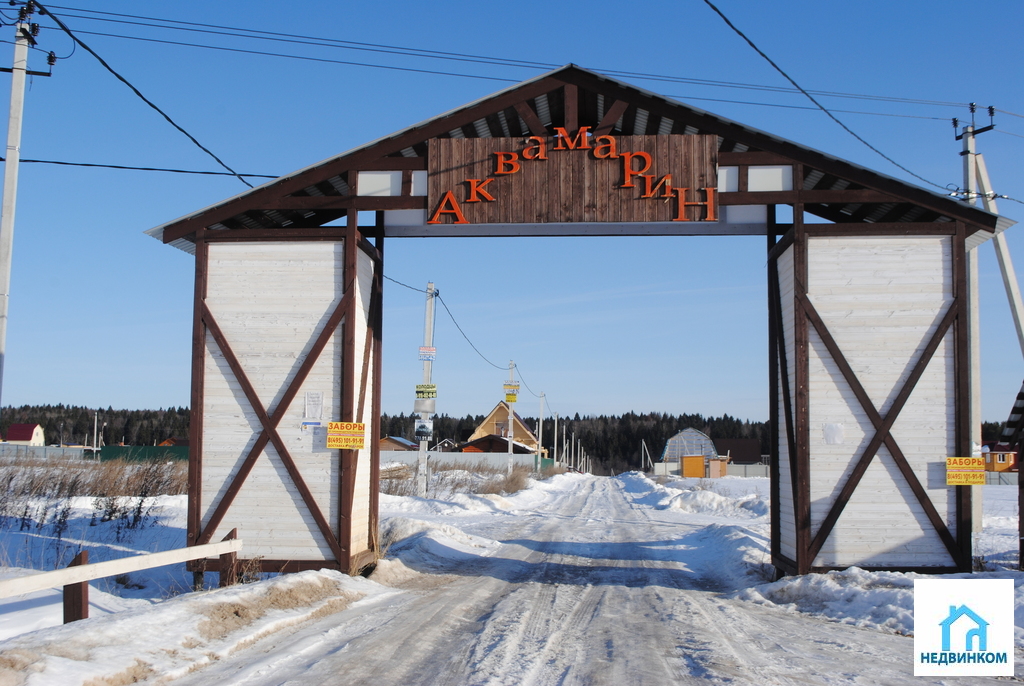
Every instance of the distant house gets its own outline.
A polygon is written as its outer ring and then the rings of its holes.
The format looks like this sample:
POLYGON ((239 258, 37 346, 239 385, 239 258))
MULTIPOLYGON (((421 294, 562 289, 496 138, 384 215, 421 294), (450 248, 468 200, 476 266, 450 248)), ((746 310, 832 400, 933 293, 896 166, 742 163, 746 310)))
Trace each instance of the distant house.
MULTIPOLYGON (((507 452, 510 433, 514 453, 536 453, 538 448, 538 438, 526 425, 520 416, 513 411, 512 416, 512 430, 509 432, 509 405, 503 401, 498 403, 479 425, 467 441, 458 447, 463 452, 507 452)), ((546 456, 547 450, 542 448, 542 456, 546 456)))
POLYGON ((452 452, 457 449, 457 445, 455 441, 449 438, 445 438, 431 448, 431 452, 452 452))
POLYGON ((41 425, 37 424, 13 424, 8 428, 7 443, 16 445, 39 446, 45 446, 45 438, 44 431, 41 425))
POLYGON ((385 451, 415 451, 419 449, 419 444, 413 441, 399 437, 387 436, 380 440, 380 450, 385 451))
POLYGON ((712 440, 719 457, 728 458, 728 462, 734 464, 758 464, 762 461, 760 440, 752 438, 739 438, 727 439, 717 438, 712 440))
POLYGON ((1018 455, 1017 451, 1009 449, 1007 444, 992 443, 987 445, 983 446, 982 451, 985 461, 985 470, 992 472, 1001 472, 1018 471, 1017 459, 1018 455))

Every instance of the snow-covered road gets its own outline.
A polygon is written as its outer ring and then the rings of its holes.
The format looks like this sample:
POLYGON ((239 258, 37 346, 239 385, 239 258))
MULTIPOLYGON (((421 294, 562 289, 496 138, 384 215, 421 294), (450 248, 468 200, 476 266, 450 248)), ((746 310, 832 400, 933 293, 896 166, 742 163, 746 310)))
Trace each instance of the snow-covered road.
POLYGON ((459 525, 452 538, 417 535, 405 539, 396 556, 405 562, 382 567, 381 577, 405 590, 360 602, 343 612, 278 633, 175 683, 288 684, 377 682, 383 684, 658 684, 691 683, 778 684, 852 683, 857 684, 930 683, 911 676, 912 638, 835 623, 727 597, 718 592, 735 571, 720 568, 729 558, 711 548, 732 533, 693 516, 681 522, 679 512, 643 506, 644 489, 631 490, 629 479, 570 477, 573 486, 547 490, 529 516, 457 518, 440 510, 437 519, 459 525), (501 545, 487 547, 486 539, 500 539, 501 545))

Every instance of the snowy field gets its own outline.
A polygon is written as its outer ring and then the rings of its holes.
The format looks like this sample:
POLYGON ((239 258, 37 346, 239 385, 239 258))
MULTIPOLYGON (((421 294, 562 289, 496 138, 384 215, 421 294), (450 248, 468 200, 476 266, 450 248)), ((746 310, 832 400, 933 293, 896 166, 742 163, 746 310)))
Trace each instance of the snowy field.
MULTIPOLYGON (((58 589, 0 601, 0 685, 167 683, 291 684, 350 683, 371 679, 380 684, 671 684, 680 683, 792 684, 986 683, 982 680, 912 678, 913 574, 871 573, 856 569, 770 582, 768 479, 679 480, 660 485, 635 472, 612 478, 562 474, 508 496, 456 494, 437 499, 381 495, 382 532, 387 554, 370 578, 352 578, 333 572, 306 572, 203 593, 184 593, 192 577, 180 565, 92 583, 89 620, 62 627, 58 589)), ((184 546, 185 495, 121 503, 126 516, 104 521, 93 498, 75 498, 56 508, 37 502, 32 514, 4 520, 0 535, 1 575, 12 576, 65 564, 83 546, 95 561, 184 546)), ((1024 657, 1024 574, 1007 569, 1016 563, 1017 527, 1016 487, 985 486, 985 531, 975 543, 989 570, 974 576, 1015 579, 1016 670, 1024 657)))

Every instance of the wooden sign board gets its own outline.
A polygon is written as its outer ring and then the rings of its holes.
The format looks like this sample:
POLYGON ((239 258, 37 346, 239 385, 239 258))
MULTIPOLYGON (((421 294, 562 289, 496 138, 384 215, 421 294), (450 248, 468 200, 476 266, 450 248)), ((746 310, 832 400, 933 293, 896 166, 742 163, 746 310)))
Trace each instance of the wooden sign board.
POLYGON ((571 136, 559 127, 555 136, 516 138, 436 139, 428 140, 428 224, 474 224, 717 221, 717 137, 705 135, 593 136, 585 126, 571 136))

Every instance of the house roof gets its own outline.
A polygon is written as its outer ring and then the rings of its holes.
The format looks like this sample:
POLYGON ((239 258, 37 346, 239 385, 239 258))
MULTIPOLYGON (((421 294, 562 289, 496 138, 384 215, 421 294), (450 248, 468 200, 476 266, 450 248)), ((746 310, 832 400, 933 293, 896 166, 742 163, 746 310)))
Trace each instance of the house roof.
POLYGON ((390 436, 386 436, 383 440, 387 440, 405 446, 410 449, 414 449, 418 448, 419 444, 411 440, 400 437, 390 436))
POLYGON ((38 424, 11 424, 8 430, 7 441, 23 441, 32 439, 35 429, 41 426, 38 424))
MULTIPOLYGON (((466 447, 488 448, 483 452, 502 452, 507 451, 508 444, 506 438, 498 435, 490 434, 485 436, 469 441, 458 446, 460 450, 465 451, 466 447), (497 446, 500 450, 489 450, 497 446)), ((534 454, 536 450, 518 441, 513 441, 512 444, 514 454, 534 454)))
POLYGON ((427 170, 427 140, 434 138, 516 137, 552 133, 557 125, 573 129, 587 125, 595 131, 621 135, 704 134, 717 136, 719 165, 800 164, 804 171, 803 186, 792 191, 719 193, 721 204, 750 205, 803 203, 806 212, 839 224, 898 224, 964 221, 967 227, 969 249, 1016 223, 961 202, 945 194, 936 193, 842 159, 574 65, 567 65, 279 178, 159 226, 145 233, 192 253, 195 231, 257 231, 282 227, 299 235, 338 219, 351 211, 426 208, 425 197, 376 197, 352 195, 350 172, 377 170, 427 170))

